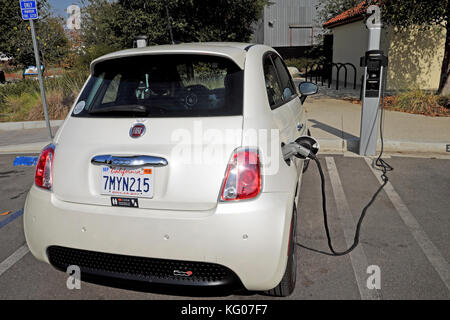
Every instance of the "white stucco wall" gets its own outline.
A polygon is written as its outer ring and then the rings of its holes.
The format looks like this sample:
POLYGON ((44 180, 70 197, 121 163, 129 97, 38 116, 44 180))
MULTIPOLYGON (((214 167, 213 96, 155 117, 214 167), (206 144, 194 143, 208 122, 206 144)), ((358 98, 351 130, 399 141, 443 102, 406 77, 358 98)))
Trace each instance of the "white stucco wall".
MULTIPOLYGON (((389 58, 389 65, 387 71, 387 86, 388 90, 394 91, 414 89, 437 90, 440 77, 440 70, 444 53, 445 39, 445 31, 441 26, 433 28, 431 31, 421 31, 416 28, 412 28, 405 32, 394 32, 394 28, 390 27, 383 29, 381 39, 381 48, 389 58)), ((333 63, 341 62, 342 63, 349 62, 353 64, 357 67, 357 85, 360 85, 364 69, 359 66, 360 59, 366 52, 368 45, 368 30, 362 20, 332 28, 332 32, 334 36, 333 45, 333 63)), ((348 84, 352 83, 353 79, 353 73, 349 68, 348 75, 348 84)), ((341 68, 340 77, 342 83, 345 75, 341 68)), ((334 68, 333 73, 333 79, 336 79, 336 72, 334 68)))
MULTIPOLYGON (((367 51, 368 41, 368 31, 362 20, 336 27, 331 30, 334 36, 333 43, 333 63, 352 63, 357 68, 357 84, 360 84, 361 75, 363 75, 364 69, 359 66, 360 62, 360 58, 367 51)), ((348 67, 348 83, 353 84, 353 70, 348 67)), ((341 68, 340 75, 341 82, 343 82, 344 76, 344 70, 341 68)), ((333 67, 333 79, 336 79, 336 69, 333 67)))

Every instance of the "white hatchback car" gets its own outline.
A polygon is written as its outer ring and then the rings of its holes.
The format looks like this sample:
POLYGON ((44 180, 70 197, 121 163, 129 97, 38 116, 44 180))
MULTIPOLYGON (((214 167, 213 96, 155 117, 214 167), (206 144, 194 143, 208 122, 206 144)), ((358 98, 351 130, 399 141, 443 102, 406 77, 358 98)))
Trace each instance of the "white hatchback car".
POLYGON ((302 104, 306 96, 314 93, 314 85, 306 83, 307 90, 300 97, 282 59, 274 49, 263 45, 236 43, 201 43, 157 46, 126 50, 105 55, 91 62, 91 74, 68 116, 57 133, 53 143, 42 150, 37 164, 35 182, 28 195, 25 206, 24 225, 28 246, 36 258, 64 271, 71 265, 80 266, 82 278, 96 277, 135 282, 196 286, 240 286, 278 296, 287 296, 294 290, 296 275, 295 240, 296 207, 304 161, 296 158, 284 161, 281 147, 307 134, 306 120, 302 104))

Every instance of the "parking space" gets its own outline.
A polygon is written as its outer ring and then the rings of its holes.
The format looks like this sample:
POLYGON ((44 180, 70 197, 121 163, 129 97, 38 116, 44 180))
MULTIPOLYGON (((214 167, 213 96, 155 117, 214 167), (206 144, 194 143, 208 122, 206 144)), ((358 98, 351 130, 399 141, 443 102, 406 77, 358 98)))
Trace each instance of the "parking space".
MULTIPOLYGON (((339 257, 327 256, 297 246, 297 288, 288 299, 450 299, 449 261, 450 195, 450 160, 413 158, 393 156, 386 160, 396 169, 389 174, 390 184, 382 192, 369 210, 362 226, 360 246, 349 255, 339 257), (379 267, 381 278, 381 290, 367 288, 367 280, 371 274, 367 273, 367 266, 379 267)), ((11 215, 23 208, 27 191, 33 182, 34 167, 13 167, 14 155, 0 155, 0 213, 12 212, 0 217, 0 299, 184 299, 188 298, 247 299, 272 299, 266 296, 250 292, 231 293, 221 292, 199 296, 190 292, 155 290, 143 292, 114 288, 83 282, 80 290, 68 290, 66 286, 67 276, 48 265, 37 261, 30 253, 17 251, 25 244, 22 215, 11 220, 11 215)), ((369 159, 336 155, 322 155, 320 159, 325 175, 330 229, 335 249, 339 251, 345 250, 353 239, 354 228, 362 209, 379 186, 378 173, 371 170, 369 159)), ((315 164, 311 163, 303 178, 298 210, 297 241, 303 245, 316 249, 328 251, 321 206, 320 180, 315 164)))

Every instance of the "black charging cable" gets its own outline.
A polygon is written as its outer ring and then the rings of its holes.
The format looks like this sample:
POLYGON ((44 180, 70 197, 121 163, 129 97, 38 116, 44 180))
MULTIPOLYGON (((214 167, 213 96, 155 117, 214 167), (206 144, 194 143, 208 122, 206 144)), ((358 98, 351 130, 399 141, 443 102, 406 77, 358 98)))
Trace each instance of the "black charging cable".
POLYGON ((368 209, 373 203, 381 191, 389 181, 387 174, 387 172, 392 171, 394 168, 381 158, 384 150, 383 131, 384 109, 384 89, 386 84, 386 80, 384 77, 381 101, 380 130, 381 148, 380 153, 375 162, 375 166, 380 168, 382 172, 381 178, 383 182, 373 195, 371 199, 363 209, 358 221, 356 229, 353 243, 347 250, 339 252, 334 249, 332 242, 328 224, 328 217, 326 203, 325 178, 320 162, 314 153, 310 153, 308 157, 315 161, 320 175, 321 181, 322 203, 322 207, 324 223, 328 244, 331 253, 306 246, 296 242, 298 246, 311 251, 331 256, 340 256, 348 254, 356 248, 359 243, 361 226, 368 209))

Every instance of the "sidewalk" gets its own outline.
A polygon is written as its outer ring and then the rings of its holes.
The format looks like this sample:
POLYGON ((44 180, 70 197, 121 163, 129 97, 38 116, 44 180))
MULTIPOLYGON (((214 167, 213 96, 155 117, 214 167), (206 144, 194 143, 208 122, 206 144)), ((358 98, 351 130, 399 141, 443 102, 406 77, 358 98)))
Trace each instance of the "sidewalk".
MULTIPOLYGON (((304 105, 306 110, 312 136, 316 137, 321 145, 321 151, 332 152, 358 152, 359 144, 361 113, 361 105, 323 96, 308 97, 304 105)), ((445 154, 450 155, 450 152, 446 152, 447 144, 450 144, 450 117, 432 117, 385 110, 384 117, 384 148, 385 152, 404 153, 422 153, 445 154)), ((380 140, 377 147, 380 148, 380 140)))
MULTIPOLYGON (((0 153, 40 153, 43 147, 50 143, 51 141, 49 137, 48 129, 44 127, 44 128, 29 129, 15 130, 0 130, 0 153)), ((59 127, 52 127, 53 136, 55 135, 59 127)))
MULTIPOLYGON (((361 108, 360 104, 353 104, 349 102, 328 97, 324 95, 309 96, 304 105, 307 115, 312 136, 319 140, 322 152, 337 153, 358 153, 360 132, 361 108)), ((450 146, 450 117, 431 117, 392 111, 385 111, 384 124, 384 150, 389 153, 441 154, 450 156, 450 152, 446 151, 448 143, 450 146)), ((39 153, 44 146, 50 143, 47 129, 45 128, 14 130, 8 131, 0 129, 0 153, 39 153)), ((52 131, 54 136, 59 127, 53 127, 52 131)), ((377 147, 380 148, 380 142, 377 147)))

